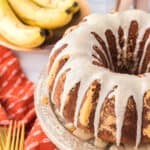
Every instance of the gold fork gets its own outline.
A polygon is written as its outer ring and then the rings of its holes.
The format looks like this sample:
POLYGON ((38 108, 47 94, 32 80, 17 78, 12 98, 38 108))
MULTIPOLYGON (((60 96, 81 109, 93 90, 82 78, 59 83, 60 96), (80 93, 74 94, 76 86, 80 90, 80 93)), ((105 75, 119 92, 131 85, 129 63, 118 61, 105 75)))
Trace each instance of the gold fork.
POLYGON ((24 136, 25 132, 24 129, 25 131, 24 123, 23 123, 20 121, 11 121, 8 129, 5 127, 1 127, 0 130, 0 150, 23 150, 24 144, 24 136))
POLYGON ((5 142, 7 135, 6 128, 4 127, 0 127, 0 150, 3 150, 5 146, 5 142))

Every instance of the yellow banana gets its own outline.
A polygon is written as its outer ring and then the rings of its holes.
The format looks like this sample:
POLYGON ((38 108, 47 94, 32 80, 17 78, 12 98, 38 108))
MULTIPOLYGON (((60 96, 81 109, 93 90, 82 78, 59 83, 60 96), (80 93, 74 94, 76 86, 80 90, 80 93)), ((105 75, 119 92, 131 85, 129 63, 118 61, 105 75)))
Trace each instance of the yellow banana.
POLYGON ((26 48, 30 48, 35 47, 43 43, 45 39, 45 31, 40 29, 39 27, 30 27, 20 22, 17 17, 16 17, 8 4, 7 0, 0 0, 0 35, 4 37, 7 41, 15 45, 26 48))
POLYGON ((69 10, 62 10, 57 8, 53 9, 49 8, 43 8, 37 5, 30 0, 8 0, 8 1, 15 12, 20 19, 27 24, 35 26, 37 26, 48 29, 53 29, 64 26, 65 25, 71 21, 73 13, 69 10))
POLYGON ((73 12, 74 13, 75 13, 79 10, 79 6, 78 2, 77 2, 74 0, 31 0, 40 6, 42 7, 57 8, 64 10, 69 9, 67 8, 71 8, 73 12))

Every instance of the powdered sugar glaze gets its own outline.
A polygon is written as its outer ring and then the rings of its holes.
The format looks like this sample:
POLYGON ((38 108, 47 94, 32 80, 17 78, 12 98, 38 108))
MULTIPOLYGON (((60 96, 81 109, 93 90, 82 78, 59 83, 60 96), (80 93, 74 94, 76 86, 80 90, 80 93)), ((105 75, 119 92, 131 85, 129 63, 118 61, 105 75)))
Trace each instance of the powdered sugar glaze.
MULTIPOLYGON (((107 61, 108 67, 113 69, 114 67, 112 58, 110 56, 110 50, 106 53, 108 53, 107 57, 104 47, 100 46, 98 42, 90 32, 94 32, 101 36, 106 45, 107 50, 109 46, 106 39, 105 32, 109 28, 111 30, 116 39, 118 39, 118 34, 117 34, 119 26, 121 25, 124 31, 124 38, 126 44, 128 34, 129 26, 132 20, 137 20, 139 27, 139 33, 134 53, 134 60, 136 61, 139 48, 139 44, 143 37, 144 33, 150 26, 150 15, 144 12, 138 11, 132 10, 134 11, 128 11, 121 13, 111 14, 105 15, 93 14, 87 17, 86 18, 87 22, 82 22, 77 29, 71 32, 59 41, 55 46, 51 54, 50 58, 57 49, 66 43, 69 45, 56 57, 54 64, 65 55, 69 55, 69 60, 65 64, 56 77, 52 92, 51 99, 53 99, 54 93, 59 77, 69 68, 69 72, 67 74, 65 82, 64 89, 61 99, 61 105, 60 112, 63 117, 63 111, 66 103, 66 99, 69 92, 78 82, 80 82, 75 113, 74 118, 74 125, 77 126, 80 109, 82 103, 83 97, 91 83, 96 80, 100 81, 101 87, 98 103, 96 109, 94 121, 94 125, 95 137, 97 137, 100 122, 99 121, 101 108, 104 101, 109 92, 115 89, 111 95, 115 95, 115 103, 116 125, 116 142, 118 146, 121 141, 121 137, 125 111, 129 99, 132 95, 136 103, 137 117, 137 125, 136 146, 140 145, 141 137, 142 121, 143 101, 144 93, 150 89, 150 73, 145 73, 141 76, 125 74, 117 73, 113 72, 109 69, 103 67, 97 66, 92 63, 95 58, 91 55, 94 53, 101 61, 102 59, 93 50, 93 45, 99 45, 102 52, 107 61)), ((144 57, 146 54, 146 49, 150 42, 150 37, 146 42, 143 53, 138 70, 139 72, 142 67, 144 57)), ((117 59, 119 59, 119 54, 121 50, 118 43, 118 40, 116 40, 116 44, 118 52, 118 56, 117 59)), ((126 53, 127 47, 125 43, 125 46, 123 47, 124 57, 126 57, 126 53)), ((150 65, 147 65, 147 70, 149 70, 150 65)))

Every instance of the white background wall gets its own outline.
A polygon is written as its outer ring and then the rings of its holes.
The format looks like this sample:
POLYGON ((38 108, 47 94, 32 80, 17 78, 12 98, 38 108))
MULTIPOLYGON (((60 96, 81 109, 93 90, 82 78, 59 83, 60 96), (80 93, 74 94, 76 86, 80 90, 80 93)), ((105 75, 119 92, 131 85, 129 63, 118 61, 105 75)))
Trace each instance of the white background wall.
POLYGON ((89 3, 91 7, 93 12, 97 12, 104 13, 109 12, 113 7, 114 9, 115 4, 115 0, 87 0, 89 3))

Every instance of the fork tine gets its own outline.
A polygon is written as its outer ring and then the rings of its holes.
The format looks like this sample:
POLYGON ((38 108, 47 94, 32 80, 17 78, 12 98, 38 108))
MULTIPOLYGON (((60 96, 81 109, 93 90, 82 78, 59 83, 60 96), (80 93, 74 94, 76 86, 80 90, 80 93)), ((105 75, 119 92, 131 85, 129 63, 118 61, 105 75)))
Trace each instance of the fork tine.
POLYGON ((24 138, 25 130, 24 132, 25 128, 24 124, 25 123, 21 122, 21 136, 19 144, 19 150, 23 150, 24 144, 24 138))
POLYGON ((15 143, 16 133, 16 121, 14 121, 13 129, 12 132, 13 132, 12 135, 11 146, 10 150, 14 150, 15 143))
POLYGON ((7 128, 5 127, 3 127, 3 135, 6 140, 7 134, 7 128))
POLYGON ((3 146, 3 139, 2 132, 2 128, 0 126, 0 150, 2 150, 3 146))
POLYGON ((15 150, 18 150, 19 144, 19 135, 21 131, 20 132, 21 126, 20 121, 17 126, 17 133, 15 146, 15 150))
MULTIPOLYGON (((2 150, 2 146, 0 142, 0 150, 2 150)), ((1 142, 1 138, 0 140, 1 142)))
POLYGON ((3 128, 0 128, 0 138, 1 140, 0 141, 1 149, 4 149, 5 145, 5 137, 6 131, 5 127, 1 127, 3 128))
POLYGON ((7 127, 0 127, 0 150, 23 150, 24 146, 24 141, 25 127, 24 123, 19 121, 20 122, 14 121, 15 122, 11 121, 10 120, 10 124, 8 129, 5 128, 7 127))
POLYGON ((6 148, 5 150, 10 150, 11 137, 12 133, 12 126, 13 122, 11 120, 10 123, 7 135, 6 148))

